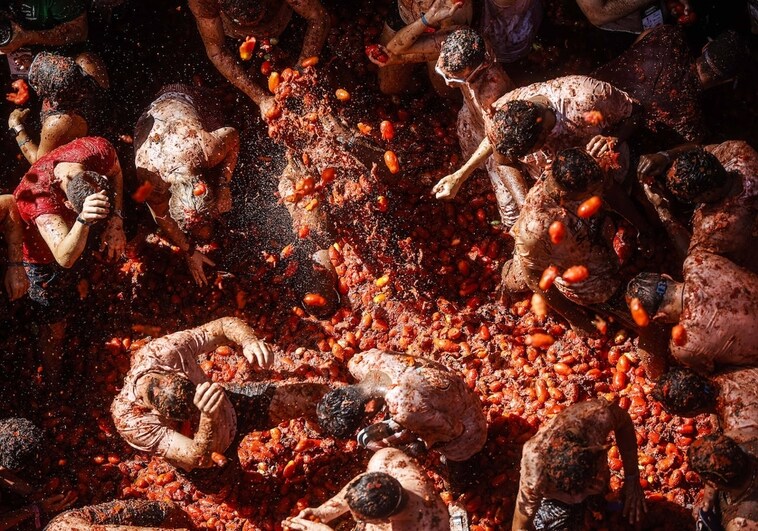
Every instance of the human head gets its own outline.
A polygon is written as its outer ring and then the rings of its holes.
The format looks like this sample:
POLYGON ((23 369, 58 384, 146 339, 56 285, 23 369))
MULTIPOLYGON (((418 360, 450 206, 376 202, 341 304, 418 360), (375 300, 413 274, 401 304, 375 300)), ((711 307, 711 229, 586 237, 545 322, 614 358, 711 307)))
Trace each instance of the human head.
POLYGON ((657 380, 656 385, 652 392, 652 397, 661 403, 669 413, 682 416, 692 417, 705 412, 712 412, 716 405, 718 389, 716 385, 709 379, 687 368, 674 368, 665 373, 657 380))
POLYGON ((213 218, 216 212, 215 205, 215 190, 203 178, 193 177, 173 180, 170 185, 169 214, 177 223, 182 230, 199 239, 207 239, 212 235, 213 218))
POLYGON ((236 23, 246 25, 259 23, 265 14, 265 3, 258 0, 219 0, 219 6, 222 12, 229 18, 236 23))
POLYGON ((730 181, 728 174, 717 158, 712 154, 701 148, 697 148, 678 155, 666 175, 666 184, 669 191, 680 201, 691 204, 716 202, 726 195, 730 181))
POLYGON ((739 486, 750 470, 748 457, 735 441, 725 435, 711 434, 696 439, 689 448, 687 455, 690 467, 705 481, 721 488, 727 488, 739 486))
POLYGON ((628 283, 625 296, 627 304, 631 303, 632 299, 638 299, 648 316, 662 322, 669 323, 678 322, 681 312, 681 297, 677 297, 677 287, 682 286, 669 277, 661 274, 645 272, 637 275, 628 283))
POLYGON ((463 28, 453 31, 443 42, 435 69, 443 78, 448 85, 452 86, 464 84, 487 63, 487 53, 485 41, 481 35, 471 28, 463 28))
POLYGON ((512 161, 524 156, 540 146, 545 127, 544 121, 545 108, 539 104, 526 100, 515 100, 506 103, 494 113, 487 127, 487 136, 495 152, 501 159, 512 161))
POLYGON ((193 401, 196 387, 188 378, 181 374, 171 373, 154 372, 145 376, 144 398, 148 404, 164 416, 173 420, 182 421, 189 419, 193 411, 194 405, 193 401))
POLYGON ((571 148, 562 151, 557 154, 551 166, 551 178, 557 189, 567 195, 577 198, 581 198, 601 192, 605 179, 604 173, 593 157, 581 148, 571 148))
POLYGON ((351 385, 335 389, 323 396, 317 407, 317 414, 319 425, 327 434, 341 438, 347 438, 352 436, 359 426, 364 416, 364 406, 369 399, 358 385, 351 385))
POLYGON ((737 76, 740 71, 749 60, 749 51, 743 39, 734 30, 729 30, 708 43, 703 48, 701 56, 695 61, 697 72, 703 88, 709 88, 726 82, 737 76))
POLYGON ((605 447, 591 447, 584 436, 570 431, 565 431, 552 438, 547 452, 544 456, 545 460, 545 472, 549 481, 560 492, 568 495, 579 494, 586 490, 590 483, 597 475, 597 466, 599 454, 605 451, 605 447))
POLYGON ((397 479, 384 472, 367 472, 354 479, 347 488, 345 498, 352 513, 360 520, 386 520, 400 511, 403 507, 405 499, 404 489, 397 479))
POLYGON ((69 180, 65 190, 68 202, 73 210, 79 214, 82 210, 86 198, 93 194, 102 192, 105 193, 112 205, 112 188, 108 179, 104 176, 95 172, 89 171, 75 173, 69 180))
POLYGON ((0 420, 0 467, 13 471, 21 470, 30 464, 38 455, 42 447, 43 431, 26 418, 7 418, 0 420))
POLYGON ((35 58, 29 68, 29 82, 36 93, 42 98, 61 103, 74 101, 84 88, 83 84, 86 76, 78 64, 72 58, 57 54, 46 52, 40 52, 35 58))

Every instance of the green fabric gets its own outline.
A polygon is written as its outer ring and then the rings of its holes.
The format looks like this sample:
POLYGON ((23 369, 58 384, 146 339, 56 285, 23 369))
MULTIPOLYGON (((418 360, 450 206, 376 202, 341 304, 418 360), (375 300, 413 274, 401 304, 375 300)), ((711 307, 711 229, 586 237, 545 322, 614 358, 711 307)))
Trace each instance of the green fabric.
POLYGON ((86 6, 84 0, 11 0, 12 9, 19 25, 28 30, 43 30, 50 29, 60 24, 71 21, 85 12, 86 6))

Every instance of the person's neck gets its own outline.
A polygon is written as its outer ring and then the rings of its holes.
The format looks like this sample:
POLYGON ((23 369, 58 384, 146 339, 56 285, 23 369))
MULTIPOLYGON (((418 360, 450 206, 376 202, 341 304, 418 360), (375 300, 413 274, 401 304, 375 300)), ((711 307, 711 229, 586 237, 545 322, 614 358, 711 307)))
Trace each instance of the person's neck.
POLYGON ((60 162, 54 166, 53 173, 55 180, 59 185, 65 194, 67 185, 72 177, 76 174, 85 170, 81 163, 60 162))

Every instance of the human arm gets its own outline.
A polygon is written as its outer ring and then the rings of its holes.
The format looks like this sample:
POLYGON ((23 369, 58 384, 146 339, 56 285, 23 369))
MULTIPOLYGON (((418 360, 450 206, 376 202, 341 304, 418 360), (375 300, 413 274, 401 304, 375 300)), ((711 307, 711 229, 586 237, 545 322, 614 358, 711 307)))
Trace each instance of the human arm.
POLYGON ((272 100, 272 96, 260 86, 253 82, 225 45, 225 36, 222 22, 220 16, 210 17, 205 17, 198 13, 201 8, 202 0, 190 0, 189 5, 195 17, 197 27, 205 47, 208 57, 220 73, 233 85, 248 96, 263 111, 264 106, 269 105, 272 100))
POLYGON ((0 52, 5 53, 9 53, 14 52, 20 48, 31 45, 40 46, 61 46, 78 42, 82 42, 87 39, 88 29, 87 17, 86 13, 82 13, 77 17, 71 20, 57 25, 50 29, 42 30, 26 30, 14 22, 12 22, 13 37, 9 43, 5 46, 0 48, 0 52))
POLYGON ((224 344, 233 343, 242 346, 244 355, 250 364, 256 363, 263 368, 268 368, 273 363, 274 355, 268 345, 257 337, 251 328, 239 318, 223 317, 200 326, 194 330, 207 340, 199 347, 199 351, 208 351, 224 344))
POLYGON ((435 28, 439 27, 442 22, 450 18, 464 5, 460 0, 435 0, 423 17, 416 20, 395 33, 391 40, 387 43, 385 47, 390 56, 394 54, 402 54, 406 51, 423 35, 424 35, 429 27, 435 28))
POLYGON ((653 178, 662 175, 671 164, 674 159, 680 154, 698 148, 697 144, 688 143, 666 150, 651 154, 641 155, 636 172, 641 183, 649 182, 653 178))
MULTIPOLYGON (((328 500, 318 507, 304 509, 297 515, 297 519, 304 522, 317 523, 313 520, 326 523, 330 522, 338 518, 350 510, 346 500, 346 493, 349 486, 352 482, 352 480, 346 484, 335 496, 328 500)), ((319 529, 321 528, 303 528, 301 529, 319 529)))
POLYGON ((481 164, 492 154, 493 150, 489 141, 486 137, 466 163, 457 171, 441 179, 434 187, 432 191, 438 199, 453 199, 462 185, 481 164))
POLYGON ((624 501, 623 516, 628 518, 630 524, 636 524, 642 520, 643 513, 647 511, 645 504, 643 491, 639 481, 639 474, 636 436, 633 423, 628 413, 615 404, 610 404, 609 408, 613 422, 613 429, 623 466, 625 476, 623 489, 624 493, 624 501))
POLYGON ((118 159, 114 157, 115 161, 113 165, 106 175, 111 185, 114 209, 111 210, 111 216, 108 218, 106 227, 102 235, 100 250, 104 251, 107 246, 109 260, 118 259, 123 253, 126 244, 126 240, 123 228, 122 210, 123 206, 123 177, 121 168, 118 159))
POLYGON ((44 214, 33 219, 42 237, 51 251, 57 263, 65 268, 71 268, 85 249, 89 232, 89 224, 94 223, 107 217, 110 209, 110 204, 107 197, 104 193, 100 192, 86 197, 82 210, 70 230, 63 218, 56 214, 44 214))
POLYGON ((534 481, 536 478, 533 473, 534 469, 541 457, 534 453, 532 441, 527 441, 523 448, 521 461, 519 487, 516 499, 513 518, 511 527, 512 531, 530 531, 534 529, 533 523, 533 519, 542 500, 542 494, 541 489, 534 481))
POLYGON ((73 491, 69 491, 68 493, 55 495, 44 499, 39 502, 0 515, 0 531, 7 531, 15 528, 20 524, 32 518, 39 518, 42 513, 48 514, 52 513, 56 513, 70 507, 77 499, 77 494, 73 491))
POLYGON ((1 195, 0 200, 0 222, 7 248, 7 264, 4 282, 4 286, 10 300, 15 300, 23 296, 29 288, 29 281, 22 263, 23 259, 23 234, 22 223, 14 197, 10 195, 1 195))
POLYGON ((230 182, 238 161, 240 145, 239 133, 233 127, 225 127, 211 133, 211 139, 208 145, 208 150, 210 153, 208 157, 208 163, 210 167, 220 166, 220 173, 224 182, 230 182))
POLYGON ((624 17, 648 5, 650 0, 577 0, 577 4, 581 10, 592 24, 596 26, 601 26, 624 17))
POLYGON ((328 13, 319 0, 286 0, 293 10, 301 16, 306 19, 308 24, 301 51, 297 64, 301 64, 303 60, 320 54, 326 40, 330 26, 330 18, 328 13))

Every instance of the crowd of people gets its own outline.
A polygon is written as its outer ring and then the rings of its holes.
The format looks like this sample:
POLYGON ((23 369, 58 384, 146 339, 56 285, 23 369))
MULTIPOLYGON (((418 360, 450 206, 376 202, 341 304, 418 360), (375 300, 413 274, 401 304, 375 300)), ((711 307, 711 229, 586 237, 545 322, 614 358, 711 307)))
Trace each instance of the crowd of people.
MULTIPOLYGON (((751 35, 730 29, 711 36, 696 56, 685 30, 696 10, 690 3, 641 0, 576 0, 590 25, 635 36, 625 52, 586 75, 570 74, 518 87, 508 70, 531 53, 548 12, 539 0, 399 0, 364 50, 378 95, 395 99, 425 91, 458 106, 456 170, 440 174, 423 201, 453 201, 480 168, 488 174, 501 242, 513 241, 492 300, 503 309, 527 298, 536 316, 554 315, 582 338, 607 334, 609 325, 635 333, 642 374, 656 382, 651 396, 670 414, 688 418, 710 413, 718 430, 691 443, 685 460, 705 485, 701 501, 693 507, 700 529, 758 530, 758 406, 754 386, 758 380, 758 153, 744 138, 713 138, 701 101, 703 92, 733 81, 752 64, 751 35)), ((225 122, 217 92, 181 78, 160 88, 134 125, 132 159, 126 162, 103 117, 120 102, 109 99, 109 66, 88 43, 88 11, 128 9, 130 3, 70 0, 9 0, 0 13, 0 49, 19 84, 8 126, 25 173, 0 200, 6 307, 25 307, 36 325, 41 393, 49 393, 71 377, 69 325, 76 320, 89 255, 108 263, 135 260, 152 230, 200 288, 217 283, 211 251, 219 217, 231 215, 245 133, 225 122), (126 231, 124 214, 146 207, 156 224, 126 231), (38 120, 20 94, 27 89, 37 96, 38 120)), ((337 358, 353 383, 344 385, 313 378, 294 383, 278 377, 229 382, 210 374, 204 360, 219 349, 241 351, 247 374, 282 372, 280 349, 230 308, 223 317, 148 339, 132 351, 124 379, 116 383, 109 412, 118 435, 137 452, 160 459, 191 482, 222 474, 249 433, 305 418, 322 439, 352 440, 371 456, 363 473, 336 486, 338 492, 316 507, 304 507, 264 529, 328 530, 349 512, 359 529, 434 530, 470 529, 465 505, 443 498, 425 466, 429 455, 438 456, 445 490, 458 496, 476 474, 476 457, 487 445, 489 422, 480 391, 459 368, 432 353, 366 347, 337 358)), ((349 308, 349 295, 330 252, 338 240, 354 246, 368 269, 380 267, 386 257, 362 251, 373 236, 393 231, 392 225, 376 226, 375 212, 385 212, 396 174, 404 175, 395 153, 382 147, 365 123, 351 124, 333 106, 351 100, 348 90, 331 91, 329 65, 342 57, 326 42, 336 21, 326 0, 188 0, 207 59, 225 80, 224 93, 240 92, 261 113, 258 123, 280 147, 277 193, 288 212, 294 242, 287 253, 303 259, 290 287, 301 304, 298 317, 320 323, 349 308), (304 22, 299 51, 286 58, 266 53, 259 70, 245 67, 254 49, 267 47, 304 22)), ((649 526, 635 426, 627 408, 598 392, 557 411, 523 444, 512 521, 500 525, 514 530, 587 529, 598 514, 616 510, 631 526, 649 526), (608 504, 610 432, 623 472, 620 508, 608 504)), ((75 529, 189 529, 198 523, 171 499, 123 499, 79 508, 75 491, 43 493, 25 470, 44 450, 45 430, 12 410, 0 415, 0 529, 75 529)), ((394 124, 385 119, 379 128, 382 140, 394 138, 394 124)), ((530 341, 553 344, 550 334, 533 334, 530 341)))

